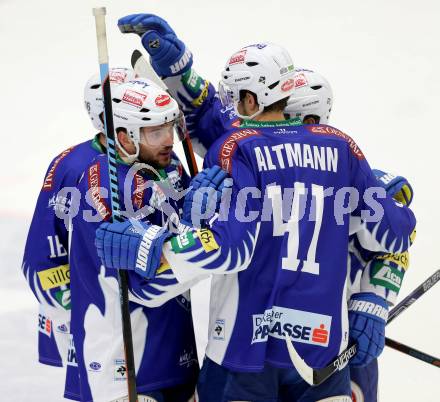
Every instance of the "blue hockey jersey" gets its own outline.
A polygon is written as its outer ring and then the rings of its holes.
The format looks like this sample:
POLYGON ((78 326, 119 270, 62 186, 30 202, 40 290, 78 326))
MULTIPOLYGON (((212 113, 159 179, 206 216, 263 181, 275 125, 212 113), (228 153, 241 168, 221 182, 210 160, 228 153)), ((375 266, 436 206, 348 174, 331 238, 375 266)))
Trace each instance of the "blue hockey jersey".
POLYGON ((47 170, 34 212, 25 247, 22 269, 30 287, 38 300, 40 307, 38 319, 38 343, 39 361, 48 365, 62 366, 65 360, 69 342, 70 308, 70 273, 68 257, 68 228, 62 217, 67 217, 71 199, 71 194, 58 192, 65 187, 75 187, 87 163, 102 151, 97 138, 68 148, 52 160, 47 170))
MULTIPOLYGON (((81 390, 81 401, 107 402, 127 394, 124 353, 122 341, 122 327, 118 294, 117 271, 103 267, 94 247, 95 231, 103 220, 108 220, 111 216, 107 156, 98 156, 87 168, 79 185, 81 199, 78 204, 78 215, 74 218, 71 251, 72 332, 76 351, 81 390)), ((156 309, 157 302, 152 296, 158 293, 159 284, 151 286, 134 272, 129 277, 129 293, 138 393, 185 383, 195 383, 198 371, 198 366, 188 292, 172 299, 156 309)), ((170 209, 179 211, 181 201, 168 200, 166 188, 179 191, 187 186, 187 178, 179 161, 174 157, 170 166, 158 172, 161 180, 156 180, 143 170, 131 175, 130 165, 118 164, 119 194, 125 212, 140 219, 146 218, 157 225, 167 224, 170 209)))
POLYGON ((409 247, 416 220, 409 209, 385 196, 383 189, 377 187, 377 182, 362 152, 350 137, 333 127, 320 125, 294 126, 284 121, 265 124, 249 122, 245 128, 234 129, 221 138, 208 150, 205 166, 219 165, 231 174, 234 184, 229 208, 222 204, 218 217, 209 229, 187 233, 166 243, 164 253, 178 280, 183 283, 208 272, 213 274, 207 356, 229 369, 243 371, 260 371, 266 363, 279 367, 292 368, 284 336, 289 336, 302 357, 313 367, 323 367, 348 344, 347 293, 347 261, 349 236, 355 232, 362 247, 375 252, 403 252, 409 247))

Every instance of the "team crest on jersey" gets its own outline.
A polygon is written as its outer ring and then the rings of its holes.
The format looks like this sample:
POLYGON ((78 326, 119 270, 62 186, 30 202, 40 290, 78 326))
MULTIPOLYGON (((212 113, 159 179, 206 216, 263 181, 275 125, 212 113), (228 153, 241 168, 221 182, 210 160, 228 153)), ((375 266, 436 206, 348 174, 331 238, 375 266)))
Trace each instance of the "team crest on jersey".
POLYGON ((339 130, 330 126, 322 125, 315 125, 317 126, 310 125, 306 125, 307 130, 308 130, 314 134, 331 135, 339 137, 344 139, 349 145, 351 152, 357 159, 361 160, 366 159, 361 150, 352 138, 346 134, 339 130))
POLYGON ((231 174, 232 170, 232 158, 238 146, 237 143, 241 141, 246 138, 260 135, 260 132, 258 130, 252 129, 247 128, 234 132, 230 135, 225 140, 220 148, 219 155, 219 160, 221 168, 231 174))
POLYGON ((103 220, 107 220, 111 217, 111 212, 102 196, 100 192, 100 168, 99 161, 91 166, 88 170, 88 185, 91 198, 96 210, 99 214, 103 220))
POLYGON ((56 170, 59 164, 75 147, 70 147, 64 151, 56 158, 51 167, 46 175, 42 188, 42 191, 48 191, 52 189, 53 187, 53 183, 56 170))

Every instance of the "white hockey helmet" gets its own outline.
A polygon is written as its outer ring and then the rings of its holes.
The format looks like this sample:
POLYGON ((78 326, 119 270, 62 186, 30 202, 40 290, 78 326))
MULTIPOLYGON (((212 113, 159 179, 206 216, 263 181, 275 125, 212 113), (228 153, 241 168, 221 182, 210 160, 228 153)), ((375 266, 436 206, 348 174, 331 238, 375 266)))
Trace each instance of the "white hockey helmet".
MULTIPOLYGON (((103 97, 101 85, 101 79, 99 74, 94 74, 87 82, 84 89, 84 104, 93 125, 99 132, 104 132, 104 124, 101 115, 103 113, 104 109, 103 97)), ((112 90, 118 85, 136 78, 136 74, 132 69, 124 68, 111 68, 109 74, 110 82, 112 90)))
POLYGON ((305 69, 295 69, 294 79, 295 91, 289 98, 287 106, 283 112, 291 118, 298 117, 303 121, 306 116, 318 116, 320 124, 327 124, 328 122, 333 102, 333 94, 329 82, 321 75, 313 71, 305 69))
POLYGON ((292 60, 289 54, 285 49, 278 45, 270 43, 262 43, 248 46, 241 49, 232 55, 226 65, 219 85, 219 94, 224 106, 233 103, 238 116, 244 119, 250 119, 261 113, 265 107, 291 95, 294 90, 294 82, 293 80, 294 68, 292 60), (259 107, 258 112, 251 116, 243 116, 238 113, 237 108, 237 104, 240 99, 240 91, 245 90, 255 93, 259 107))
MULTIPOLYGON (((120 145, 116 135, 116 141, 121 151, 125 156, 129 163, 135 161, 139 154, 139 143, 144 140, 140 129, 143 127, 151 127, 160 126, 156 132, 152 132, 153 139, 161 137, 161 131, 169 132, 173 128, 180 141, 184 137, 186 130, 184 117, 180 112, 178 104, 168 93, 158 86, 152 81, 145 78, 139 78, 117 86, 112 93, 112 104, 114 125, 115 129, 122 128, 126 130, 129 137, 133 142, 136 148, 135 154, 128 154, 126 150, 120 145), (169 128, 166 124, 170 123, 169 128)), ((150 143, 147 139, 148 145, 156 145, 150 143)))

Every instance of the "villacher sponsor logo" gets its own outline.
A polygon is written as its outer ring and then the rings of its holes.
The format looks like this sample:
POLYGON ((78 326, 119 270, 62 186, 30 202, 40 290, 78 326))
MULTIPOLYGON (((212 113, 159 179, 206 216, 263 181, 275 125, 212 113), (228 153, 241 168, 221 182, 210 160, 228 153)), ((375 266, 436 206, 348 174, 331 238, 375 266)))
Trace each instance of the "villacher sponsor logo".
POLYGON ((41 286, 43 290, 47 290, 64 285, 70 284, 70 268, 68 264, 36 272, 40 281, 41 286))

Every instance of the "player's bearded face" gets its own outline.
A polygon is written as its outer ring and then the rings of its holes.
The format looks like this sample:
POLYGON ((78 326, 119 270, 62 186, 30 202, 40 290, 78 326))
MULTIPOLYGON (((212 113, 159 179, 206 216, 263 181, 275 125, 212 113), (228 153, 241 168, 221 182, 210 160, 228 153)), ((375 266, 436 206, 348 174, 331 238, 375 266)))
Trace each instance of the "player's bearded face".
POLYGON ((140 129, 139 156, 139 161, 150 164, 158 168, 163 168, 169 165, 171 161, 171 155, 173 147, 173 125, 171 123, 156 127, 145 127, 140 129))

